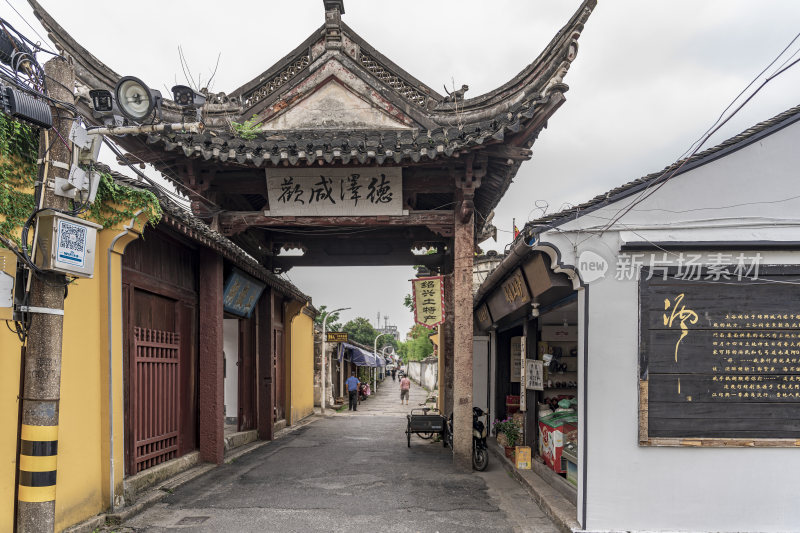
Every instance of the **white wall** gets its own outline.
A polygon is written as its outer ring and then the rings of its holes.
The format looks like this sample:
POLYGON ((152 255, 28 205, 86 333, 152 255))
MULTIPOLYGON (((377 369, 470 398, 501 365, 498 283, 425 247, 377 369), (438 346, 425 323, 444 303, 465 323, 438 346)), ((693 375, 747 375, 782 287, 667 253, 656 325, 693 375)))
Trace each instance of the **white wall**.
POLYGON ((225 355, 225 361, 226 367, 225 371, 224 396, 226 419, 234 418, 238 420, 238 365, 237 367, 239 344, 239 319, 224 319, 223 324, 223 348, 225 355))
MULTIPOLYGON (((556 246, 563 264, 576 265, 579 254, 591 249, 610 263, 605 277, 588 284, 588 337, 588 368, 581 367, 580 380, 588 379, 588 418, 581 421, 581 446, 587 445, 587 495, 587 531, 800 531, 800 489, 793 473, 800 471, 800 450, 789 448, 731 448, 643 447, 638 445, 638 358, 639 342, 638 281, 614 279, 620 245, 628 240, 723 241, 778 240, 800 241, 800 199, 784 200, 797 195, 800 126, 793 125, 759 142, 667 182, 662 189, 621 220, 625 224, 611 229, 599 237, 581 230, 602 227, 632 200, 623 200, 543 234, 540 242, 556 246)), ((800 252, 762 252, 762 264, 800 264, 800 252)), ((585 313, 579 313, 579 330, 583 335, 585 313)))
POLYGON ((408 373, 411 379, 422 385, 425 388, 430 391, 436 389, 438 382, 438 359, 431 362, 411 361, 407 364, 408 373))

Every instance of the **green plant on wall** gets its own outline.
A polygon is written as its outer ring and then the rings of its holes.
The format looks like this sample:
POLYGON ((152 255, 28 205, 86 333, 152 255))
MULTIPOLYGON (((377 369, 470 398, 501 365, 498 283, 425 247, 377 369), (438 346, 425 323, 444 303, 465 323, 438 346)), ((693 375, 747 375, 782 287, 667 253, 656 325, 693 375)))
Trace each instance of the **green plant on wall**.
POLYGON ((128 221, 141 211, 146 218, 148 223, 154 225, 160 220, 163 212, 156 196, 149 191, 128 187, 115 182, 109 174, 101 173, 101 179, 95 201, 89 210, 90 218, 100 224, 105 228, 111 227, 119 223, 128 221))
MULTIPOLYGON (((37 129, 0 114, 0 234, 20 245, 19 234, 22 227, 35 208, 34 188, 38 170, 37 163, 39 139, 39 133, 37 129)), ((162 216, 162 209, 156 196, 149 191, 128 187, 115 182, 109 174, 101 173, 101 179, 95 201, 86 216, 106 228, 128 221, 141 211, 149 224, 156 224, 162 216)))
POLYGON ((242 123, 231 121, 231 127, 234 133, 239 137, 246 140, 251 140, 256 138, 261 131, 258 121, 258 116, 257 114, 242 123))
POLYGON ((36 207, 33 193, 37 170, 38 131, 27 125, 0 114, 0 219, 0 235, 5 237, 19 244, 19 230, 36 207))

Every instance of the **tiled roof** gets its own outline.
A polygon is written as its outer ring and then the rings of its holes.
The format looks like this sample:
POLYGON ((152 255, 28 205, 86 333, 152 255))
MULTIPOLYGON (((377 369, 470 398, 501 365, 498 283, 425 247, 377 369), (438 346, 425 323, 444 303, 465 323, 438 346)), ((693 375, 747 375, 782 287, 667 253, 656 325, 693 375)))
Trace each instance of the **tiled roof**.
POLYGON ((290 296, 301 301, 310 302, 311 298, 306 295, 290 282, 281 278, 268 270, 236 244, 210 227, 181 206, 159 189, 143 181, 131 178, 118 172, 114 171, 105 165, 100 164, 95 166, 101 171, 110 174, 115 181, 126 186, 151 191, 158 199, 164 213, 163 222, 167 224, 180 233, 203 245, 215 250, 235 265, 284 295, 290 296))
POLYGON ((800 120, 800 106, 796 106, 773 117, 757 124, 713 147, 709 148, 690 157, 677 161, 660 171, 643 176, 595 197, 588 201, 573 207, 527 222, 525 227, 537 233, 562 224, 605 206, 614 203, 670 176, 676 169, 681 168, 673 175, 678 175, 739 149, 799 120, 800 120))
POLYGON ((502 142, 505 136, 517 133, 521 127, 548 99, 533 98, 529 101, 517 104, 502 116, 458 127, 440 127, 433 130, 323 132, 266 132, 258 134, 255 139, 246 140, 229 133, 210 131, 198 134, 186 133, 152 134, 146 139, 149 144, 163 143, 165 151, 180 150, 188 157, 199 156, 206 160, 215 159, 259 166, 270 164, 311 165, 322 159, 326 162, 357 163, 397 164, 447 158, 457 152, 481 145, 502 142))

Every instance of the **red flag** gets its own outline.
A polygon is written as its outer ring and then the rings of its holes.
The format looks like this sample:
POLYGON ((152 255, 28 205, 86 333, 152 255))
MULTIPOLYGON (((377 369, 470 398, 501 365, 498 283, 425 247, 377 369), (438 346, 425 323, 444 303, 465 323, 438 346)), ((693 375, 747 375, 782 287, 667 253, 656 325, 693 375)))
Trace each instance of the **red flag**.
POLYGON ((517 226, 515 224, 513 227, 513 232, 514 238, 515 240, 518 236, 520 232, 517 226))

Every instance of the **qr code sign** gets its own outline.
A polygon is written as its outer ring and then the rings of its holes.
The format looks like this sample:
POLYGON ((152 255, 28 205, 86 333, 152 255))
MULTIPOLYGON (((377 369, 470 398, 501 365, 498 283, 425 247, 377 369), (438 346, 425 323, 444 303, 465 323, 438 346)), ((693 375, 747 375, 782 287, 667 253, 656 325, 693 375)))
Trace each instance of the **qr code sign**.
POLYGON ((73 266, 83 267, 85 262, 86 248, 87 228, 83 226, 63 220, 60 220, 58 224, 57 247, 57 260, 73 266))

